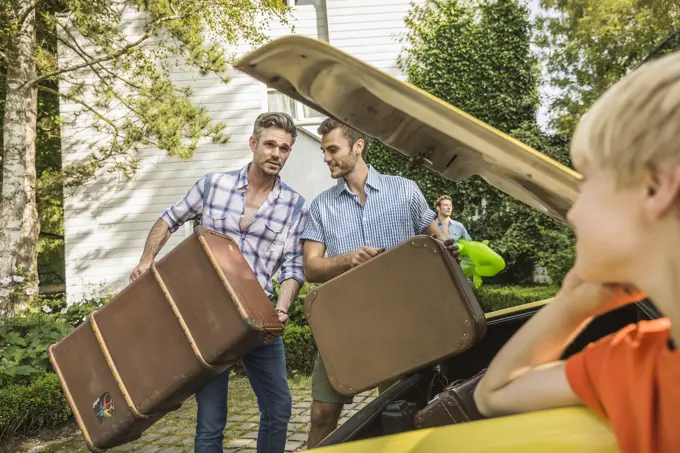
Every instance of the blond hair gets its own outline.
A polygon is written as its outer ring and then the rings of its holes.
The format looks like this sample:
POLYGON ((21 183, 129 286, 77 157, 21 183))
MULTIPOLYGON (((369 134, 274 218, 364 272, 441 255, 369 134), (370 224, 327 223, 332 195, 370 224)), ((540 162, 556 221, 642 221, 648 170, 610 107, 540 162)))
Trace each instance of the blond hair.
POLYGON ((452 198, 448 195, 442 195, 436 200, 434 205, 435 209, 438 208, 442 201, 443 202, 445 200, 449 200, 453 205, 452 200, 452 198))
POLYGON ((575 131, 571 145, 572 160, 578 166, 591 164, 611 175, 618 186, 639 180, 646 170, 665 164, 680 162, 680 52, 676 52, 646 64, 627 75, 605 92, 581 119, 575 131))

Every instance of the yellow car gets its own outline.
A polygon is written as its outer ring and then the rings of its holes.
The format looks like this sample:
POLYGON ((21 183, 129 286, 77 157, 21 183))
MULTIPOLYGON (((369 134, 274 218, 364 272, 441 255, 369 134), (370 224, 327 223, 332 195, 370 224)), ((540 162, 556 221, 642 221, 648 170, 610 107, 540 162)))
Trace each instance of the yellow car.
MULTIPOLYGON (((453 181, 459 181, 476 174, 505 193, 562 222, 577 195, 579 174, 531 148, 416 87, 398 80, 323 42, 303 37, 289 36, 270 42, 247 55, 236 63, 236 68, 310 107, 335 118, 378 140, 409 157, 412 165, 421 165, 453 181)), ((385 423, 386 414, 402 403, 412 403, 411 407, 423 408, 436 392, 432 383, 468 378, 483 370, 503 345, 547 300, 486 314, 487 334, 469 351, 447 360, 438 366, 419 371, 403 378, 328 436, 317 448, 327 448, 328 453, 346 453, 382 452, 397 453, 452 452, 459 453, 514 452, 586 452, 601 453, 618 451, 615 439, 606 421, 586 408, 570 408, 483 420, 449 426, 417 430, 410 423, 385 423)), ((570 346, 565 355, 572 354, 590 343, 631 323, 660 316, 648 301, 619 309, 595 320, 570 346)))

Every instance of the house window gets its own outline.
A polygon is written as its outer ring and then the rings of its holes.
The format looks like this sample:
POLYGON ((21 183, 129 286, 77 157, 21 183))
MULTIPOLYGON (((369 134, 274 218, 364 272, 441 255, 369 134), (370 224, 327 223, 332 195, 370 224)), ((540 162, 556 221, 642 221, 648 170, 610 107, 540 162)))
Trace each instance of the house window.
POLYGON ((288 114, 295 120, 296 124, 301 125, 317 124, 323 121, 325 115, 301 103, 274 89, 267 89, 268 111, 283 112, 288 114))

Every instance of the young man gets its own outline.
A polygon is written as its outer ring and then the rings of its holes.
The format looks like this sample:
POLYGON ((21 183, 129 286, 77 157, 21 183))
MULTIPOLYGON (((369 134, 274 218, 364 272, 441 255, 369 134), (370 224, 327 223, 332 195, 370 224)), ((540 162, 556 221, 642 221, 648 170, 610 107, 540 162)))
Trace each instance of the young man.
POLYGON ((463 224, 450 218, 453 210, 452 199, 449 195, 442 195, 435 201, 435 209, 437 213, 437 225, 446 239, 451 238, 455 241, 458 241, 461 237, 467 240, 472 240, 467 230, 463 224))
POLYGON ((677 426, 680 403, 680 352, 674 349, 680 339, 680 140, 680 54, 677 52, 640 67, 609 89, 582 118, 575 132, 571 146, 572 161, 583 176, 579 197, 567 216, 576 233, 576 261, 555 299, 535 315, 504 347, 493 361, 473 395, 482 414, 493 416, 575 405, 586 405, 609 421, 622 453, 667 453, 680 451, 680 431, 677 426), (574 337, 596 316, 641 299, 646 294, 666 318, 633 324, 590 345, 565 361, 559 359, 574 337))
MULTIPOLYGON (((278 175, 289 157, 297 134, 293 120, 284 113, 264 113, 257 117, 249 144, 253 154, 252 162, 240 170, 204 175, 189 191, 183 199, 165 211, 150 232, 139 264, 130 275, 132 281, 149 268, 155 257, 172 233, 188 220, 202 214, 202 225, 230 236, 238 243, 241 251, 267 294, 272 297, 272 277, 280 267, 281 290, 276 308, 281 322, 285 324, 289 307, 304 282, 301 235, 305 225, 306 213, 304 198, 284 183, 278 175)), ((261 415, 257 446, 259 453, 284 453, 287 427, 292 411, 292 400, 287 380, 283 341, 279 338, 250 351, 243 359, 245 370, 257 397, 261 415)), ((199 453, 221 453, 223 448, 223 432, 226 425, 229 369, 197 393, 198 412, 194 452, 199 453)))
MULTIPOLYGON (((435 216, 415 183, 405 178, 380 174, 365 162, 367 138, 357 131, 330 118, 319 125, 318 132, 322 137, 321 148, 332 177, 336 179, 342 178, 341 183, 321 193, 311 204, 306 228, 303 234, 304 244, 304 272, 308 281, 318 283, 327 281, 375 257, 382 248, 391 248, 417 234, 427 234, 443 239, 434 221, 435 216)), ((312 390, 311 425, 308 441, 308 448, 313 448, 336 428, 344 403, 351 403, 352 399, 340 395, 331 387, 321 359, 317 357, 312 378, 312 390)), ((457 255, 457 246, 448 240, 447 245, 451 252, 457 255)))

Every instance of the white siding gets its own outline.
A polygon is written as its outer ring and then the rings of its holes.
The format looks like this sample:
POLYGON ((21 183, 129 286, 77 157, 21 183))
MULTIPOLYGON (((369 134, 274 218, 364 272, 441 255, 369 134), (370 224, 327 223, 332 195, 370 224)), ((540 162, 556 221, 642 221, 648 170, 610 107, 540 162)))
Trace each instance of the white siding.
MULTIPOLYGON (((403 46, 399 41, 406 31, 404 20, 411 6, 411 0, 326 0, 329 43, 334 46, 398 78, 404 79, 398 67, 397 58, 403 46)), ((416 0, 416 3, 421 3, 425 0, 416 0)))
MULTIPOLYGON (((179 85, 193 87, 195 102, 206 107, 215 120, 225 121, 230 139, 224 146, 205 142, 189 161, 169 157, 159 149, 145 148, 140 155, 142 165, 132 182, 125 183, 119 178, 105 175, 65 196, 66 287, 68 300, 71 304, 93 293, 118 290, 127 284, 128 276, 138 261, 147 235, 152 225, 166 208, 181 198, 196 180, 206 172, 237 169, 248 163, 252 155, 247 144, 255 117, 266 109, 266 89, 264 85, 244 75, 231 70, 232 81, 224 85, 217 77, 204 77, 181 65, 174 68, 172 79, 179 85)), ((78 161, 88 155, 88 145, 105 137, 97 137, 89 126, 88 115, 73 116, 80 108, 76 105, 62 99, 60 110, 64 119, 75 121, 62 127, 62 144, 64 164, 78 161)), ((296 7, 293 22, 296 33, 325 40, 327 33, 323 10, 310 5, 296 7)), ((325 168, 309 181, 296 178, 296 172, 287 168, 284 176, 287 183, 308 197, 313 195, 320 182, 330 180, 325 168)), ((312 155, 318 157, 318 143, 306 136, 301 138, 289 163, 293 170, 312 155)), ((124 18, 126 28, 131 40, 140 35, 145 18, 139 13, 127 13, 124 18)), ((158 259, 179 243, 188 231, 188 227, 174 234, 160 253, 158 259)), ((272 37, 290 34, 289 28, 276 23, 272 28, 272 37)), ((60 47, 60 64, 65 65, 74 57, 60 47)), ((84 71, 78 78, 85 81, 93 80, 91 75, 84 71)), ((70 85, 65 83, 59 88, 66 91, 70 85)), ((249 50, 239 47, 238 52, 249 50)))

